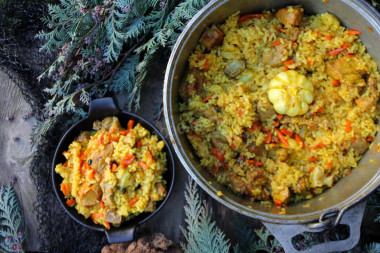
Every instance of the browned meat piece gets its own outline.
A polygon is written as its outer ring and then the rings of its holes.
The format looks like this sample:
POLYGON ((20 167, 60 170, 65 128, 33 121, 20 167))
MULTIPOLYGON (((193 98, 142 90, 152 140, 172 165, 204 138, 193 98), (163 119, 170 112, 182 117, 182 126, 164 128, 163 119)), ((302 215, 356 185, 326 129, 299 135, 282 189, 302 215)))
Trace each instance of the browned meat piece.
POLYGON ((290 192, 288 187, 287 186, 284 190, 280 191, 274 191, 272 192, 272 196, 273 200, 276 205, 286 204, 289 200, 290 194, 290 192))
POLYGON ((253 143, 249 145, 248 149, 251 153, 252 152, 257 156, 261 156, 266 152, 265 145, 264 143, 258 146, 257 146, 253 143))
POLYGON ((246 183, 244 182, 243 177, 240 176, 236 174, 231 174, 230 177, 231 182, 230 182, 232 187, 237 193, 242 194, 249 194, 249 190, 246 183))
POLYGON ((379 97, 379 92, 377 88, 377 81, 374 77, 370 76, 368 79, 368 84, 370 91, 370 93, 368 97, 361 97, 355 100, 355 103, 364 111, 371 111, 372 108, 376 107, 379 97))
POLYGON ((93 125, 93 129, 96 130, 101 130, 102 126, 101 121, 97 120, 95 121, 94 121, 93 125))
POLYGON ((117 213, 115 210, 116 209, 113 209, 105 213, 105 221, 115 224, 120 224, 121 222, 122 217, 118 214, 117 213))
POLYGON ((296 41, 301 31, 300 28, 296 27, 290 27, 283 29, 283 31, 287 37, 289 39, 293 41, 296 41))
POLYGON ((222 44, 225 36, 224 32, 220 29, 214 24, 212 26, 203 33, 199 42, 207 49, 210 50, 215 46, 218 46, 222 44))
POLYGON ((228 144, 225 137, 218 132, 214 132, 213 134, 212 132, 210 139, 211 143, 216 150, 220 153, 223 153, 226 149, 228 146, 228 144))
POLYGON ((113 189, 112 184, 111 186, 108 182, 104 182, 104 180, 101 184, 102 189, 103 193, 102 199, 105 205, 111 208, 113 208, 115 207, 115 203, 113 197, 113 189))
POLYGON ((276 47, 270 49, 269 51, 265 51, 262 56, 262 62, 267 65, 274 67, 278 67, 283 65, 285 60, 287 60, 288 59, 283 57, 287 56, 284 53, 285 49, 287 46, 287 44, 282 44, 275 46, 276 47))
POLYGON ((276 155, 278 160, 282 162, 286 160, 288 156, 288 152, 287 149, 280 148, 276 150, 276 155))
POLYGON ((160 183, 158 183, 156 184, 157 192, 158 193, 160 197, 165 197, 166 195, 166 189, 164 185, 160 183))
POLYGON ((303 177, 299 179, 296 186, 294 190, 295 193, 301 193, 305 191, 306 189, 306 181, 304 177, 303 177))
POLYGON ((245 62, 241 60, 231 60, 226 66, 224 70, 225 74, 232 78, 234 78, 241 74, 245 69, 245 62))
POLYGON ((198 69, 192 69, 188 74, 192 73, 195 79, 195 80, 193 84, 189 84, 186 80, 183 81, 180 86, 178 91, 180 96, 184 101, 188 101, 188 99, 196 94, 203 94, 204 92, 203 84, 205 81, 205 77, 204 72, 198 69))
POLYGON ((291 117, 287 115, 283 115, 282 119, 280 121, 281 124, 286 124, 290 123, 291 119, 291 117))
POLYGON ((144 211, 147 212, 153 212, 155 209, 154 202, 151 200, 150 199, 147 205, 147 206, 144 211))
POLYGON ((98 201, 97 194, 92 190, 90 190, 84 194, 82 198, 81 202, 83 206, 88 207, 92 206, 98 203, 98 201))
POLYGON ((202 116, 210 120, 215 123, 219 121, 217 108, 215 107, 210 107, 210 108, 203 109, 205 108, 199 108, 199 109, 195 111, 195 116, 199 117, 202 116))
POLYGON ((248 189, 255 188, 266 183, 266 179, 265 178, 263 169, 257 168, 254 169, 246 173, 246 177, 248 181, 249 186, 248 189))
POLYGON ((365 139, 361 138, 358 139, 357 138, 355 142, 351 144, 351 148, 353 148, 354 152, 356 155, 360 155, 364 154, 367 149, 368 149, 369 145, 369 144, 365 139))
POLYGON ((87 131, 85 131, 83 132, 74 140, 80 143, 84 143, 89 141, 90 139, 90 133, 87 131))
POLYGON ((269 102, 268 101, 266 102, 259 100, 257 103, 257 111, 260 117, 260 121, 263 122, 264 122, 272 118, 276 113, 274 109, 272 104, 269 102))
POLYGON ((364 60, 360 56, 356 55, 351 56, 347 55, 341 58, 334 61, 328 63, 327 68, 327 74, 335 80, 339 80, 342 84, 351 85, 364 86, 366 85, 365 80, 361 77, 368 72, 368 66, 361 64, 356 64, 359 62, 364 60))
POLYGON ((105 161, 106 157, 110 157, 112 154, 114 150, 114 145, 113 147, 112 143, 108 143, 110 144, 106 144, 104 150, 96 150, 90 153, 89 158, 90 159, 92 160, 91 167, 97 171, 98 172, 100 172, 104 170, 106 165, 105 161))
POLYGON ((276 18, 283 24, 286 26, 296 26, 300 25, 301 22, 304 14, 304 12, 303 8, 295 6, 290 6, 292 7, 288 7, 280 9, 275 13, 276 18))

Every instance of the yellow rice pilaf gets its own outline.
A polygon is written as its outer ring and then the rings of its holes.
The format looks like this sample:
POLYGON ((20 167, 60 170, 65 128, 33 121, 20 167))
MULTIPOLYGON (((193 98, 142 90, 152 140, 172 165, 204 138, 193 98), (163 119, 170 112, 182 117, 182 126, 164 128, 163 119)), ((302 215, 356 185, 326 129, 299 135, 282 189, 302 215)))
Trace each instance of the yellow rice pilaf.
POLYGON ((359 38, 360 31, 351 30, 341 26, 337 18, 328 13, 304 16, 302 7, 286 7, 276 12, 243 16, 238 13, 231 15, 222 25, 214 25, 206 30, 189 59, 189 68, 179 89, 179 94, 183 101, 180 105, 180 114, 181 125, 200 160, 200 164, 212 174, 219 182, 228 186, 237 193, 253 200, 272 200, 278 205, 310 198, 335 184, 341 178, 349 174, 352 167, 356 167, 363 154, 373 140, 378 128, 378 93, 380 76, 376 65, 359 38), (312 101, 303 105, 307 108, 306 113, 297 110, 296 115, 291 114, 289 100, 301 103, 303 98, 299 87, 292 91, 294 82, 287 83, 277 76, 287 79, 292 73, 311 84, 310 93, 312 101), (281 86, 283 97, 271 98, 267 93, 279 84, 273 83, 276 78, 285 84, 281 86), (302 14, 299 24, 286 15, 296 11, 302 14))
POLYGON ((166 170, 166 154, 162 150, 165 144, 162 140, 158 140, 157 135, 151 135, 149 131, 139 124, 134 125, 134 120, 129 120, 127 129, 122 128, 117 117, 108 117, 100 121, 94 121, 94 132, 85 131, 81 133, 63 154, 67 160, 57 165, 55 171, 62 176, 61 190, 67 200, 66 204, 74 207, 86 218, 91 218, 96 224, 101 224, 110 229, 110 225, 119 226, 121 222, 130 219, 143 212, 153 212, 156 208, 156 202, 162 200, 166 195, 166 182, 163 178, 163 174, 166 170))

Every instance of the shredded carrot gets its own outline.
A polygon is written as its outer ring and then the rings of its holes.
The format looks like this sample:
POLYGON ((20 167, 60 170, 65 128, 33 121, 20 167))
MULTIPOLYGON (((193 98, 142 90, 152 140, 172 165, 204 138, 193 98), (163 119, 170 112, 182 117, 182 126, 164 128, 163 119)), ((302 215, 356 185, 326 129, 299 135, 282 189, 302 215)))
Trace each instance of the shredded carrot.
POLYGON ((316 145, 312 147, 311 146, 311 150, 316 150, 316 149, 324 147, 325 145, 325 144, 321 142, 316 145))
POLYGON ((284 68, 284 71, 288 71, 289 69, 286 65, 284 68))
POLYGON ((119 131, 119 134, 124 136, 128 134, 130 131, 131 130, 121 130, 123 131, 119 131))
POLYGON ((142 146, 142 141, 139 139, 136 143, 136 147, 139 148, 142 146))
POLYGON ((314 167, 310 167, 308 171, 309 171, 310 174, 314 169, 314 167))
POLYGON ((105 209, 105 205, 103 201, 101 200, 99 200, 99 206, 103 209, 105 209))
POLYGON ((284 145, 285 147, 289 147, 289 143, 288 142, 285 138, 281 131, 277 130, 277 136, 284 145))
POLYGON ((299 135, 297 134, 295 134, 295 140, 298 145, 302 145, 302 141, 299 135))
POLYGON ((265 143, 269 144, 271 141, 272 134, 270 130, 268 130, 267 133, 267 135, 264 141, 264 143, 265 143))
POLYGON ((256 167, 262 166, 264 164, 260 161, 256 161, 258 160, 250 159, 252 160, 248 160, 248 164, 252 164, 256 167))
POLYGON ((116 137, 112 137, 111 140, 115 142, 118 142, 119 141, 119 137, 117 135, 116 137))
POLYGON ((309 158, 310 163, 311 162, 315 162, 319 160, 318 159, 312 156, 312 157, 309 158))
POLYGON ((95 177, 95 170, 90 167, 91 170, 88 177, 88 180, 93 180, 95 177))
POLYGON ((61 186, 61 190, 65 196, 68 196, 70 193, 70 188, 71 188, 70 184, 66 184, 62 183, 61 186))
POLYGON ((281 124, 279 123, 281 122, 277 121, 274 123, 274 127, 277 127, 281 124))
POLYGON ((346 123, 346 128, 345 126, 346 130, 347 134, 348 133, 352 131, 352 126, 351 128, 352 121, 350 120, 349 119, 346 123))
POLYGON ((290 60, 286 60, 284 63, 285 67, 286 66, 290 65, 296 62, 295 61, 294 59, 288 59, 290 60))
POLYGON ((332 167, 332 162, 328 162, 326 166, 329 171, 332 167))
POLYGON ((71 207, 75 204, 75 199, 71 197, 71 198, 66 201, 66 204, 71 207))
POLYGON ((326 39, 327 40, 331 40, 333 36, 334 35, 328 34, 324 36, 326 39))
POLYGON ((231 143, 231 147, 234 149, 236 149, 236 147, 234 143, 231 143))
POLYGON ((367 137, 366 141, 367 140, 369 142, 370 142, 374 139, 372 138, 374 137, 371 136, 367 137))
POLYGON ((239 110, 238 113, 239 116, 242 116, 243 112, 243 110, 239 110))
POLYGON ((221 162, 224 162, 224 158, 225 159, 223 155, 216 150, 215 148, 211 148, 211 152, 214 156, 216 158, 221 162))
POLYGON ((139 198, 137 195, 131 199, 128 203, 128 204, 131 208, 133 206, 138 202, 139 198))
POLYGON ((375 148, 376 153, 379 149, 379 145, 378 144, 375 148))
POLYGON ((356 138, 354 137, 352 137, 351 140, 352 143, 356 142, 356 138))
POLYGON ((206 96, 203 100, 203 102, 206 102, 212 99, 214 95, 209 95, 211 96, 206 96))
POLYGON ((116 132, 116 127, 114 127, 111 129, 110 130, 108 134, 111 135, 116 132))
POLYGON ((143 161, 139 161, 138 164, 138 165, 144 169, 148 170, 149 169, 148 165, 144 162, 143 161))
POLYGON ((150 151, 147 152, 148 160, 151 164, 152 163, 154 162, 154 159, 150 151))
POLYGON ((120 164, 120 166, 125 167, 129 166, 128 165, 132 164, 135 158, 135 156, 133 155, 131 156, 126 156, 120 164))
POLYGON ((116 163, 112 163, 111 170, 113 172, 115 172, 116 171, 118 166, 117 165, 116 163))
POLYGON ((348 30, 347 33, 351 35, 359 35, 362 33, 360 31, 356 30, 348 30))
POLYGON ((351 171, 349 169, 346 174, 349 175, 351 174, 351 171))
POLYGON ((277 116, 276 116, 279 121, 283 118, 283 114, 277 114, 277 116))
POLYGON ((68 165, 68 163, 66 162, 62 165, 65 167, 69 166, 68 165))
POLYGON ((104 224, 107 228, 108 229, 112 228, 110 227, 110 223, 106 221, 105 220, 104 224))
POLYGON ((341 84, 339 80, 334 80, 333 82, 332 80, 332 85, 335 86, 340 86, 341 84))
POLYGON ((350 47, 350 44, 346 43, 345 42, 342 46, 342 47, 332 50, 328 52, 328 55, 333 56, 337 55, 341 52, 350 47))
POLYGON ((104 217, 103 213, 94 213, 92 214, 91 215, 91 219, 94 221, 100 219, 104 217))
POLYGON ((271 44, 270 47, 273 47, 281 44, 281 41, 279 40, 277 40, 271 44))
POLYGON ((277 200, 273 202, 276 204, 274 205, 281 206, 283 202, 281 200, 277 200))
POLYGON ((247 20, 255 18, 263 18, 264 16, 264 14, 247 14, 249 15, 245 15, 241 17, 238 19, 238 23, 241 23, 247 20))
POLYGON ((82 160, 86 160, 86 155, 82 153, 80 155, 80 159, 82 160))
POLYGON ((133 121, 132 119, 128 121, 127 128, 128 130, 132 129, 134 124, 134 119, 133 121))
POLYGON ((280 131, 285 135, 292 137, 293 133, 284 128, 281 128, 280 131))
POLYGON ((313 64, 311 60, 308 60, 307 63, 310 67, 312 64, 313 64))

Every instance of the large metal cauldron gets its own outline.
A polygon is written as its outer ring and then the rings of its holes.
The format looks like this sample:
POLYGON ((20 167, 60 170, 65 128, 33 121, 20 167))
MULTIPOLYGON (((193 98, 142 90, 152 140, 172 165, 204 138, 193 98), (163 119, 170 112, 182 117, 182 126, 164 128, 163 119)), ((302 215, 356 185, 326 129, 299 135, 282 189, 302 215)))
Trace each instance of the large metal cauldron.
MULTIPOLYGON (((354 246, 359 238, 361 221, 365 204, 363 200, 380 184, 380 153, 368 151, 350 175, 340 180, 335 186, 310 200, 289 204, 286 208, 286 214, 279 214, 275 206, 263 205, 258 202, 253 203, 236 195, 223 186, 219 184, 201 167, 197 158, 180 127, 179 120, 179 103, 178 88, 184 72, 188 66, 188 58, 198 41, 202 33, 210 24, 224 22, 225 18, 238 11, 242 13, 259 13, 263 10, 276 9, 290 5, 302 5, 306 15, 328 12, 336 16, 343 26, 362 31, 360 37, 375 61, 380 65, 380 52, 379 48, 380 36, 380 16, 372 7, 362 0, 331 0, 325 3, 321 0, 305 0, 291 1, 269 0, 264 1, 254 0, 222 0, 218 1, 212 1, 204 8, 190 21, 177 42, 171 55, 166 72, 164 91, 164 110, 166 122, 172 143, 177 154, 188 172, 205 191, 222 204, 244 215, 262 220, 267 227, 280 241, 287 251, 295 251, 293 247, 288 244, 293 236, 304 231, 316 231, 332 227, 340 222, 350 224, 350 238, 337 244, 329 244, 331 250, 344 250, 354 246), (224 197, 217 197, 216 193, 220 190, 224 193, 224 197), (371 163, 369 159, 373 159, 376 163, 371 163)), ((374 144, 380 142, 379 134, 374 141, 374 144)), ((313 248, 314 253, 321 246, 323 245, 318 245, 313 248)), ((319 250, 325 251, 326 247, 319 250)))

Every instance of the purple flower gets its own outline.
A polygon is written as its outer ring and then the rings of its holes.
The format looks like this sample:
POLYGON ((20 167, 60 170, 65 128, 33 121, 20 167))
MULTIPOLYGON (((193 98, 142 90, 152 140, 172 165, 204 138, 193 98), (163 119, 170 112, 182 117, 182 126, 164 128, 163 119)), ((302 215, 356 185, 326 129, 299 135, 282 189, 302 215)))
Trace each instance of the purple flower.
POLYGON ((100 23, 103 19, 100 14, 101 10, 101 8, 98 4, 97 6, 95 6, 93 11, 92 13, 92 17, 95 21, 96 23, 100 23))
POLYGON ((120 10, 124 13, 129 13, 131 10, 132 9, 130 5, 127 5, 120 10))
POLYGON ((17 178, 14 176, 12 176, 10 180, 10 182, 12 185, 16 183, 17 182, 17 178))
POLYGON ((88 37, 85 37, 84 42, 86 44, 90 44, 92 42, 92 38, 90 36, 86 36, 88 37))
POLYGON ((160 1, 159 6, 160 10, 163 10, 165 8, 166 4, 166 2, 164 1, 160 1))
POLYGON ((24 234, 22 232, 18 232, 17 235, 18 238, 21 239, 23 238, 24 234))
POLYGON ((80 11, 83 15, 84 14, 87 12, 87 7, 85 6, 80 6, 80 11))
POLYGON ((17 247, 18 250, 21 250, 22 249, 22 245, 20 244, 18 244, 17 247))
POLYGON ((5 242, 8 243, 10 243, 12 241, 12 237, 9 236, 5 238, 5 242))

